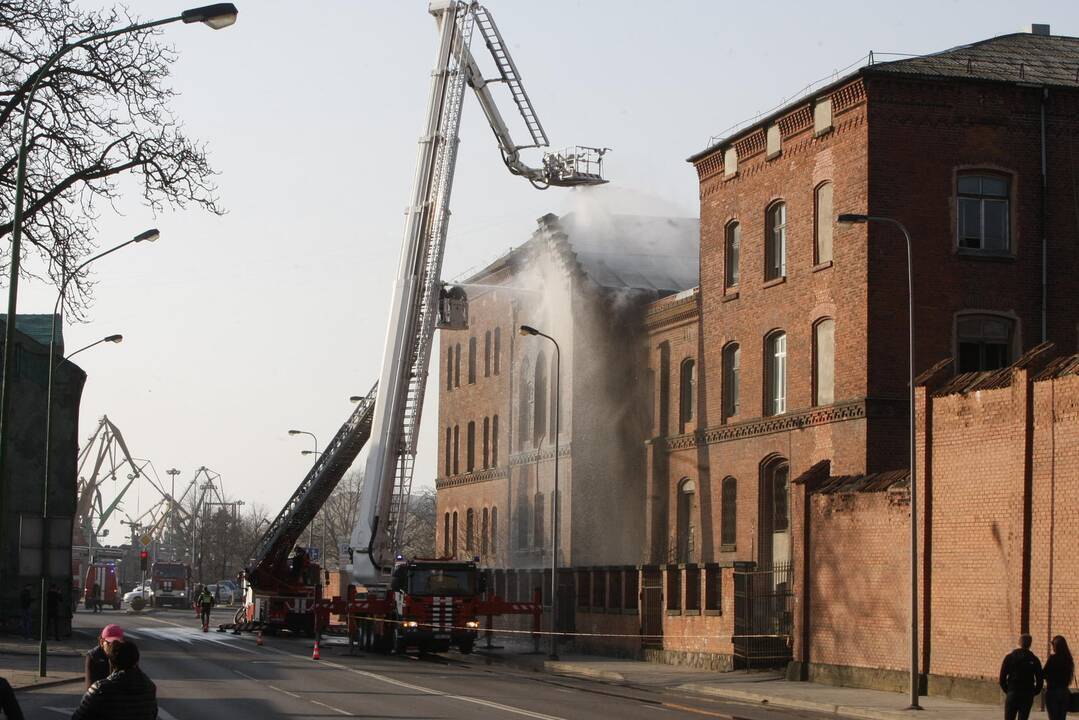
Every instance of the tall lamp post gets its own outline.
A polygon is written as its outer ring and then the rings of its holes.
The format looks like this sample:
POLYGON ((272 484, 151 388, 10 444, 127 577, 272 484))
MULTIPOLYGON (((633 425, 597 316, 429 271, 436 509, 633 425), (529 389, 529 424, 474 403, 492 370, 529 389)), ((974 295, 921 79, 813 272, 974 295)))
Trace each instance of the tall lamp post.
MULTIPOLYGON (((56 318, 54 310, 53 328, 48 359, 48 379, 45 442, 45 473, 42 494, 40 581, 39 646, 38 669, 40 677, 45 677, 47 670, 47 606, 49 537, 48 522, 49 463, 52 404, 53 370, 75 355, 102 343, 120 343, 123 339, 122 334, 112 334, 82 347, 54 363, 55 322, 56 318)), ((93 525, 91 520, 89 531, 89 558, 91 565, 93 560, 93 525)), ((77 601, 72 596, 69 601, 73 604, 77 601)), ((61 288, 61 298, 64 292, 61 288)))
POLYGON ((847 213, 839 215, 837 221, 843 224, 857 224, 880 223, 890 224, 898 228, 905 238, 907 255, 908 303, 908 336, 909 428, 911 514, 910 539, 910 710, 920 710, 919 698, 918 577, 918 528, 915 431, 915 356, 912 243, 909 232, 901 222, 891 217, 847 213))
MULTIPOLYGON (((306 435, 312 438, 314 445, 314 449, 310 451, 301 451, 302 455, 307 455, 311 454, 316 455, 320 455, 318 448, 318 439, 313 433, 306 431, 295 429, 290 429, 287 433, 291 436, 306 435)), ((309 525, 308 541, 307 545, 310 549, 313 539, 313 525, 309 525)))
POLYGON ((559 509, 559 472, 560 400, 560 346, 554 338, 529 325, 521 325, 518 332, 523 336, 540 336, 552 342, 555 348, 556 365, 555 382, 555 415, 553 419, 554 449, 554 489, 552 497, 552 552, 551 567, 552 571, 551 586, 551 634, 549 659, 558 660, 556 624, 558 601, 558 580, 557 575, 558 563, 560 514, 559 509))
MULTIPOLYGON (((6 492, 4 468, 7 456, 6 448, 9 431, 8 418, 11 394, 8 387, 12 365, 18 289, 27 154, 29 149, 27 143, 28 127, 35 93, 48 71, 62 56, 75 49, 95 41, 178 22, 187 24, 201 22, 216 30, 235 23, 238 11, 233 3, 218 3, 186 10, 177 16, 133 25, 88 36, 60 46, 28 79, 29 85, 24 101, 25 108, 21 126, 18 155, 11 242, 8 303, 2 366, 3 372, 0 382, 0 541, 5 539, 3 518, 6 492)), ((44 676, 44 665, 41 669, 44 676)))
POLYGON ((170 559, 175 560, 178 556, 176 549, 177 540, 176 535, 176 517, 177 505, 175 493, 175 480, 176 476, 181 474, 180 469, 172 468, 165 471, 171 477, 171 485, 169 527, 170 539, 169 538, 170 559))

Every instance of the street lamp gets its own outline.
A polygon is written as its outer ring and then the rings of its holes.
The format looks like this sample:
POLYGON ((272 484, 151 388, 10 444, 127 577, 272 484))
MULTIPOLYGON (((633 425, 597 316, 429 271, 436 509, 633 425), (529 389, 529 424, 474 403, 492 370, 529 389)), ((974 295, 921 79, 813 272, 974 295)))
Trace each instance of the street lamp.
MULTIPOLYGON (((35 93, 48 71, 62 56, 75 49, 95 41, 165 25, 179 21, 186 23, 201 22, 215 29, 226 27, 235 21, 238 11, 233 3, 220 3, 187 10, 174 17, 133 25, 92 35, 61 45, 28 80, 30 84, 24 101, 25 107, 20 133, 11 239, 8 304, 2 365, 3 373, 0 379, 0 538, 4 538, 3 520, 4 468, 9 427, 7 418, 10 404, 9 382, 12 368, 21 248, 21 241, 28 147, 27 142, 28 127, 35 93)), ((45 676, 44 651, 39 660, 39 673, 45 676)), ((53 359, 50 354, 50 369, 53 359)), ((44 604, 44 594, 41 599, 44 604)))
POLYGON ((559 461, 560 411, 560 347, 555 339, 531 326, 521 324, 518 332, 523 336, 539 336, 545 338, 554 344, 556 355, 555 399, 555 415, 553 419, 554 449, 554 490, 552 498, 552 552, 551 567, 552 571, 551 588, 551 626, 550 659, 557 660, 557 635, 555 631, 558 601, 558 586, 557 581, 559 534, 559 477, 558 473, 559 461))
POLYGON ((901 222, 890 217, 848 213, 839 215, 837 219, 840 224, 855 224, 884 223, 894 225, 902 232, 906 242, 908 286, 908 335, 909 429, 911 511, 910 544, 910 709, 920 709, 919 698, 918 579, 918 527, 915 434, 915 355, 912 244, 910 234, 901 222))
MULTIPOLYGON (((295 429, 290 429, 287 433, 291 436, 306 435, 312 438, 314 443, 314 449, 311 451, 302 451, 303 455, 313 454, 318 455, 318 439, 313 433, 306 431, 295 429)), ((311 546, 313 535, 313 525, 309 525, 308 543, 307 544, 309 549, 311 546)))

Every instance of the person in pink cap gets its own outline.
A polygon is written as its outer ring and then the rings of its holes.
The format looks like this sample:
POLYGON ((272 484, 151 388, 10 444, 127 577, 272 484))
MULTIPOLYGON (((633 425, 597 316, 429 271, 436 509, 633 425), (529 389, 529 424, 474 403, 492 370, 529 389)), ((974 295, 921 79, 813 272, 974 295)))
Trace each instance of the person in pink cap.
POLYGON ((108 656, 109 647, 112 643, 123 642, 124 638, 124 633, 121 627, 115 624, 109 624, 102 629, 97 646, 85 654, 85 685, 87 689, 96 681, 106 678, 110 673, 110 668, 108 656))

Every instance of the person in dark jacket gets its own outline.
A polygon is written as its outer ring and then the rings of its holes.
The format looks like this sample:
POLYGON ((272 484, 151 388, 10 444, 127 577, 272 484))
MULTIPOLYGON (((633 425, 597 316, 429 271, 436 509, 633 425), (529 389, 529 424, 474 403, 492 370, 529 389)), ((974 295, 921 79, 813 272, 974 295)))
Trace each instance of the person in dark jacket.
POLYGON ((95 682, 85 693, 79 706, 72 715, 72 720, 156 720, 158 711, 156 699, 156 686, 138 667, 139 654, 136 645, 129 640, 110 644, 108 655, 112 672, 107 678, 95 682))
POLYGON ((24 638, 30 639, 32 632, 32 610, 33 598, 30 584, 25 584, 20 594, 21 624, 24 638))
POLYGON ((1046 686, 1045 707, 1049 720, 1066 720, 1070 702, 1070 695, 1069 686, 1073 681, 1075 670, 1074 661, 1065 638, 1061 634, 1052 638, 1051 645, 1052 652, 1045 664, 1043 671, 1046 686))
POLYGON ((1023 633, 1019 638, 1019 647, 1007 655, 1002 662, 999 679, 1000 688, 1006 693, 1005 708, 1005 720, 1028 720, 1034 697, 1041 691, 1043 683, 1042 666, 1036 655, 1030 651, 1033 636, 1023 633))
POLYGON ((6 679, 0 678, 0 714, 6 720, 24 720, 24 716, 16 698, 13 689, 10 684, 6 679))
POLYGON ((202 628, 204 632, 208 630, 211 614, 211 610, 215 603, 214 595, 209 591, 208 587, 204 585, 196 599, 196 603, 200 610, 200 616, 202 624, 202 628))
POLYGON ((49 587, 46 598, 46 610, 48 626, 53 629, 55 640, 61 641, 59 620, 60 614, 60 607, 62 600, 62 595, 54 582, 49 587))
POLYGON ((85 686, 87 690, 94 683, 107 677, 111 671, 108 656, 109 648, 112 643, 123 642, 124 636, 122 628, 115 624, 109 624, 102 629, 97 646, 86 653, 84 674, 85 678, 85 686))

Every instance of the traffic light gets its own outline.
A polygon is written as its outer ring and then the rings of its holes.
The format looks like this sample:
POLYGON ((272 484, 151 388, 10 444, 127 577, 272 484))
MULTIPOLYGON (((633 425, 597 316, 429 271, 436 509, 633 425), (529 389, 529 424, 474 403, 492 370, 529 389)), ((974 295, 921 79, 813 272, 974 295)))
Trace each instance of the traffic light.
POLYGON ((146 571, 148 563, 148 552, 145 550, 139 552, 140 560, 140 567, 142 571, 146 571))

